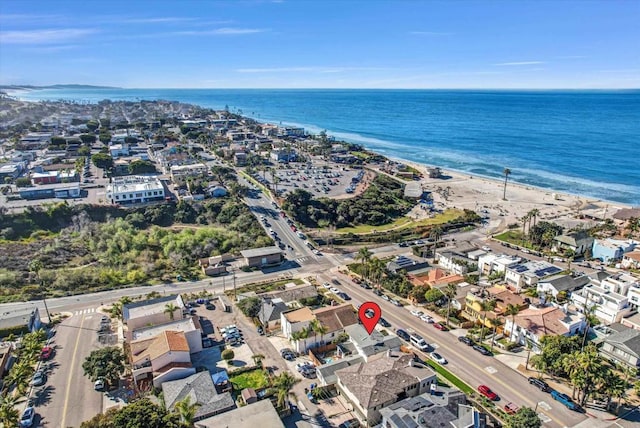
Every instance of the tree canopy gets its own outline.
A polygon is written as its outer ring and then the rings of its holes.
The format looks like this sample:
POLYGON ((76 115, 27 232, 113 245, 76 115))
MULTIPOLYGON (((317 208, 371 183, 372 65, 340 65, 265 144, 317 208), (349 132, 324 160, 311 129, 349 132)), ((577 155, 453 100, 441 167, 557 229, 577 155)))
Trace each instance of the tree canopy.
POLYGON ((249 297, 242 300, 238 303, 238 306, 244 314, 248 317, 252 318, 258 316, 261 309, 261 302, 260 298, 256 297, 249 297))
POLYGON ((109 154, 105 153, 97 153, 93 155, 92 155, 91 159, 95 166, 102 169, 111 169, 113 166, 113 159, 109 154))
POLYGON ((537 414, 534 411, 534 410, 528 407, 521 407, 516 413, 512 415, 508 418, 506 426, 509 428, 537 428, 541 427, 541 421, 537 414))
POLYGON ((116 385, 119 379, 120 375, 124 370, 124 356, 120 347, 107 347, 93 351, 85 360, 82 365, 85 376, 88 376, 90 380, 94 382, 99 379, 103 379, 109 385, 116 385))

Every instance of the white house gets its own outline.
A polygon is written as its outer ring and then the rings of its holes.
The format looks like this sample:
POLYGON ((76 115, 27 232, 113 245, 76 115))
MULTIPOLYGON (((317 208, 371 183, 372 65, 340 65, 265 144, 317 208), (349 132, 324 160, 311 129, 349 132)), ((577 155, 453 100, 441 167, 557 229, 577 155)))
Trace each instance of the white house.
POLYGON ((445 250, 436 252, 436 259, 440 267, 456 274, 462 275, 466 274, 469 270, 469 266, 476 263, 467 257, 463 254, 451 251, 445 250))
POLYGON ((632 310, 627 297, 605 289, 594 284, 589 284, 582 289, 571 294, 570 300, 573 305, 583 312, 585 307, 594 309, 594 315, 606 323, 609 324, 616 322, 620 322, 621 318, 629 314, 632 310))
POLYGON ((576 276, 565 274, 559 274, 539 280, 537 286, 538 295, 551 294, 555 299, 560 292, 570 293, 583 287, 590 282, 590 278, 586 275, 576 276))
POLYGON ((479 256, 477 262, 478 268, 483 275, 490 275, 496 272, 505 272, 507 268, 518 264, 521 260, 519 257, 500 254, 487 253, 487 254, 479 256))
POLYGON ((202 351, 202 329, 197 316, 183 318, 180 316, 175 320, 152 326, 144 326, 141 328, 133 330, 133 329, 127 331, 127 338, 131 341, 154 338, 165 331, 183 332, 188 344, 190 353, 196 353, 202 351))
POLYGON ((297 352, 303 352, 312 347, 329 343, 342 333, 345 332, 345 327, 357 324, 358 320, 354 307, 350 304, 343 304, 343 305, 324 307, 312 311, 307 307, 287 312, 281 313, 281 328, 284 335, 291 341, 293 346, 297 352), (319 335, 309 329, 310 324, 315 320, 327 330, 324 334, 319 335), (295 332, 305 332, 304 337, 297 340, 293 340, 295 332))
POLYGON ((521 264, 518 264, 506 267, 505 276, 505 280, 508 286, 516 292, 520 292, 522 288, 527 288, 533 286, 535 286, 540 279, 557 274, 562 271, 562 269, 545 261, 532 261, 521 264))
POLYGON ((129 156, 130 152, 129 147, 129 145, 125 143, 120 143, 122 144, 113 144, 109 146, 109 152, 112 157, 112 158, 116 159, 120 157, 124 157, 129 156))
POLYGON ((178 319, 182 319, 185 305, 180 295, 170 295, 154 299, 130 303, 123 305, 122 311, 123 317, 123 323, 127 325, 128 329, 132 331, 143 327, 161 324, 178 319), (176 308, 171 315, 167 311, 167 305, 172 305, 176 308))
POLYGON ((640 269, 640 250, 634 250, 634 251, 626 253, 623 256, 621 264, 622 268, 627 269, 640 269))
POLYGON ((155 337, 137 340, 130 343, 131 354, 130 358, 133 378, 137 384, 142 381, 152 382, 154 387, 159 387, 165 381, 181 379, 195 373, 195 368, 192 367, 188 342, 183 332, 171 331, 164 331, 155 337))

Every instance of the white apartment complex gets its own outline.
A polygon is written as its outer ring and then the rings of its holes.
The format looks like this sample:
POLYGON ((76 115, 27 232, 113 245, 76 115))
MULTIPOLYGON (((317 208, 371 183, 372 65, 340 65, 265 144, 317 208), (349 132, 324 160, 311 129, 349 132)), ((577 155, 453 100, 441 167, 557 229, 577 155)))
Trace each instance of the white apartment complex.
POLYGON ((121 205, 145 203, 155 201, 162 201, 165 197, 165 189, 163 184, 157 176, 125 176, 123 177, 117 177, 106 187, 106 197, 109 202, 113 204, 121 204, 121 205))

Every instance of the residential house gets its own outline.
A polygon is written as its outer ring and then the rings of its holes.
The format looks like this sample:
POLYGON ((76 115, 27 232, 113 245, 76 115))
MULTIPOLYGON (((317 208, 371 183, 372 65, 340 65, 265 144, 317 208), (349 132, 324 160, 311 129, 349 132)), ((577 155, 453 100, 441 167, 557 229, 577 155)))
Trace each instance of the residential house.
POLYGON ((394 259, 386 264, 386 269, 390 272, 396 274, 401 271, 409 272, 426 268, 428 264, 426 260, 418 260, 408 257, 401 255, 397 255, 394 259))
POLYGON ((239 166, 245 166, 247 161, 247 154, 243 152, 235 152, 233 156, 234 165, 239 166))
POLYGON ((634 250, 637 243, 632 240, 618 240, 610 238, 602 239, 598 239, 594 240, 592 252, 592 256, 594 259, 598 259, 606 263, 621 260, 625 254, 634 250))
POLYGON ((215 386, 209 371, 203 371, 184 378, 162 383, 163 396, 166 409, 170 411, 174 411, 177 404, 188 397, 191 405, 196 404, 195 414, 192 421, 196 423, 204 419, 236 409, 236 405, 234 400, 229 392, 218 393, 215 386))
POLYGON ((36 306, 32 308, 28 308, 8 311, 3 313, 0 319, 0 336, 7 336, 11 333, 18 335, 23 333, 34 332, 41 328, 42 325, 39 310, 36 306))
POLYGON ((156 337, 164 331, 171 331, 184 333, 186 339, 189 347, 189 352, 193 354, 202 351, 202 327, 197 316, 189 316, 185 318, 180 317, 175 320, 153 326, 145 326, 134 330, 129 328, 124 335, 128 341, 135 341, 145 339, 150 339, 156 337))
POLYGON ((10 342, 0 342, 0 388, 3 384, 3 380, 5 376, 8 372, 11 366, 13 358, 12 359, 13 344, 10 342))
POLYGON ((214 256, 206 258, 199 259, 199 265, 202 269, 205 274, 209 276, 221 275, 227 272, 227 262, 233 260, 231 256, 224 254, 222 255, 214 256))
POLYGON ((506 317, 505 330, 511 341, 523 345, 531 344, 536 351, 540 351, 540 340, 545 336, 549 335, 554 336, 558 335, 569 336, 577 334, 586 328, 586 323, 584 315, 579 313, 569 311, 566 307, 562 308, 552 306, 538 307, 532 306, 511 317, 506 317))
POLYGON ((599 352, 605 358, 615 363, 620 364, 635 369, 640 369, 640 331, 632 328, 625 328, 624 330, 613 333, 605 338, 599 352))
POLYGON ((353 405, 353 410, 359 419, 369 426, 373 426, 381 422, 381 409, 409 397, 414 397, 430 390, 432 384, 437 384, 436 375, 429 367, 414 360, 414 356, 404 354, 399 356, 389 352, 383 357, 367 363, 365 362, 341 369, 336 372, 337 380, 337 388, 340 394, 353 405))
POLYGON ((15 179, 15 178, 19 177, 23 170, 23 167, 21 163, 6 163, 4 164, 0 164, 0 178, 4 184, 4 180, 7 178, 15 179))
POLYGON ((374 329, 370 335, 360 323, 345 327, 345 331, 349 337, 349 341, 338 344, 337 353, 338 357, 350 355, 358 355, 362 357, 364 362, 369 362, 384 356, 389 351, 396 352, 400 351, 402 344, 401 340, 395 335, 384 335, 374 329))
POLYGON ((508 267, 514 266, 520 263, 521 257, 504 255, 500 254, 489 253, 479 257, 477 262, 479 271, 483 275, 488 276, 497 272, 504 273, 508 267))
POLYGON ((409 275, 409 279, 412 284, 416 286, 420 286, 427 285, 431 287, 445 287, 449 284, 457 284, 464 281, 464 276, 457 274, 450 274, 439 268, 431 269, 426 274, 413 275, 409 275))
POLYGON ((54 198, 64 199, 71 198, 77 198, 81 196, 80 185, 77 183, 68 184, 62 183, 64 184, 54 184, 42 185, 35 187, 26 187, 18 188, 18 193, 22 199, 28 200, 32 200, 54 198))
POLYGON ((270 400, 261 400, 255 403, 234 409, 230 411, 199 421, 195 422, 195 428, 254 428, 258 427, 279 428, 284 428, 284 425, 279 415, 273 406, 270 400))
POLYGON ((191 177, 203 176, 207 175, 209 169, 206 164, 200 163, 195 163, 191 164, 177 165, 170 166, 170 175, 173 182, 176 182, 176 179, 180 178, 191 177))
POLYGON ((325 327, 326 331, 323 335, 315 335, 310 331, 307 337, 293 342, 293 346, 297 352, 305 352, 308 348, 324 344, 330 342, 340 334, 344 332, 346 327, 358 323, 358 318, 351 303, 342 305, 320 308, 313 311, 307 307, 302 308, 287 312, 281 313, 281 325, 282 333, 291 341, 294 334, 308 329, 312 321, 317 320, 318 323, 325 327))
POLYGON ((587 250, 591 250, 593 246, 594 238, 589 235, 587 231, 583 230, 579 230, 570 232, 569 233, 556 236, 553 243, 552 250, 559 253, 563 253, 570 251, 577 256, 583 255, 587 250))
POLYGON ((590 278, 585 275, 575 276, 567 274, 558 274, 540 280, 537 284, 537 289, 538 295, 543 295, 550 294, 553 298, 557 298, 558 294, 562 291, 567 296, 571 293, 582 288, 590 282, 590 278))
POLYGON ((291 309, 284 303, 282 299, 276 298, 273 299, 269 298, 263 298, 261 310, 258 314, 258 318, 265 329, 270 330, 275 330, 279 329, 281 321, 281 314, 291 309))
POLYGON ((385 428, 438 428, 450 426, 457 428, 478 428, 486 426, 486 415, 480 412, 472 406, 466 405, 466 396, 462 392, 445 387, 438 387, 438 394, 425 393, 415 397, 410 397, 393 404, 380 410, 382 418, 381 426, 385 428))
POLYGON ((299 301, 303 299, 312 299, 318 297, 318 290, 312 285, 308 284, 296 285, 293 283, 289 284, 285 284, 285 290, 276 290, 261 294, 260 296, 268 297, 274 299, 280 299, 288 305, 299 301))
POLYGON ((637 312, 630 314, 625 317, 622 318, 620 322, 623 326, 631 328, 638 330, 640 330, 640 312, 637 312))
POLYGON ((562 268, 553 265, 545 261, 532 261, 514 265, 506 268, 505 275, 505 280, 509 288, 518 293, 524 288, 529 288, 537 285, 539 280, 555 275, 562 271, 562 268))
POLYGON ((484 322, 487 327, 493 328, 493 324, 492 320, 503 316, 509 304, 517 307, 522 310, 529 306, 528 300, 512 292, 503 286, 496 286, 483 290, 473 289, 467 293, 465 300, 465 306, 462 314, 468 319, 475 322, 484 322), (495 301, 495 306, 493 310, 488 311, 484 311, 482 306, 484 302, 495 301))
POLYGON ((123 323, 126 324, 129 330, 135 330, 146 326, 162 324, 177 319, 181 319, 185 305, 180 295, 169 295, 163 297, 125 304, 122 309, 123 319, 123 323), (176 307, 171 314, 167 312, 167 307, 172 304, 176 307))
POLYGON ((154 387, 159 387, 164 382, 183 378, 195 373, 195 369, 191 363, 189 344, 183 332, 173 331, 164 331, 155 337, 136 340, 130 342, 130 359, 133 380, 139 386, 143 383, 152 383, 154 387))
POLYGON ((128 156, 130 155, 129 145, 125 143, 120 143, 122 144, 113 144, 109 146, 109 152, 112 158, 115 159, 128 156))
POLYGON ((437 250, 435 258, 439 266, 456 274, 463 275, 470 271, 470 267, 476 266, 476 263, 464 254, 448 250, 437 250))
POLYGON ((633 250, 635 251, 628 252, 624 254, 622 260, 621 264, 622 268, 627 269, 640 269, 640 250, 633 250))
POLYGON ((274 161, 279 163, 286 162, 291 162, 295 161, 297 155, 296 154, 295 150, 291 149, 273 149, 270 154, 270 159, 274 161))
POLYGON ((264 247, 245 250, 240 252, 245 260, 246 266, 251 267, 260 267, 276 265, 283 261, 283 253, 279 248, 275 246, 264 247))
POLYGON ((582 312, 587 308, 594 308, 594 315, 604 322, 608 324, 619 322, 621 318, 631 313, 633 309, 630 305, 627 297, 605 289, 592 283, 590 283, 580 290, 573 293, 570 297, 570 302, 582 312))

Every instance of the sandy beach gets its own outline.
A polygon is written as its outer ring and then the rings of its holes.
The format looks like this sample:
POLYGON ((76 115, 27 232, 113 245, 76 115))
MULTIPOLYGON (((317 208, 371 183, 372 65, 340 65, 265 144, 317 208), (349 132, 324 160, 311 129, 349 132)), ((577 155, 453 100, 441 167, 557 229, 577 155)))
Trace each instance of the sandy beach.
POLYGON ((443 177, 438 179, 429 177, 426 165, 399 159, 392 160, 406 164, 422 172, 423 176, 421 180, 424 190, 431 192, 436 208, 450 208, 470 209, 479 212, 483 211, 490 218, 487 233, 496 233, 506 229, 508 225, 519 222, 529 212, 536 208, 539 212, 537 220, 553 221, 567 228, 591 224, 593 220, 576 218, 581 214, 597 218, 609 218, 620 209, 631 207, 620 203, 594 199, 516 183, 508 180, 505 200, 503 200, 504 181, 462 173, 441 168, 443 177))

